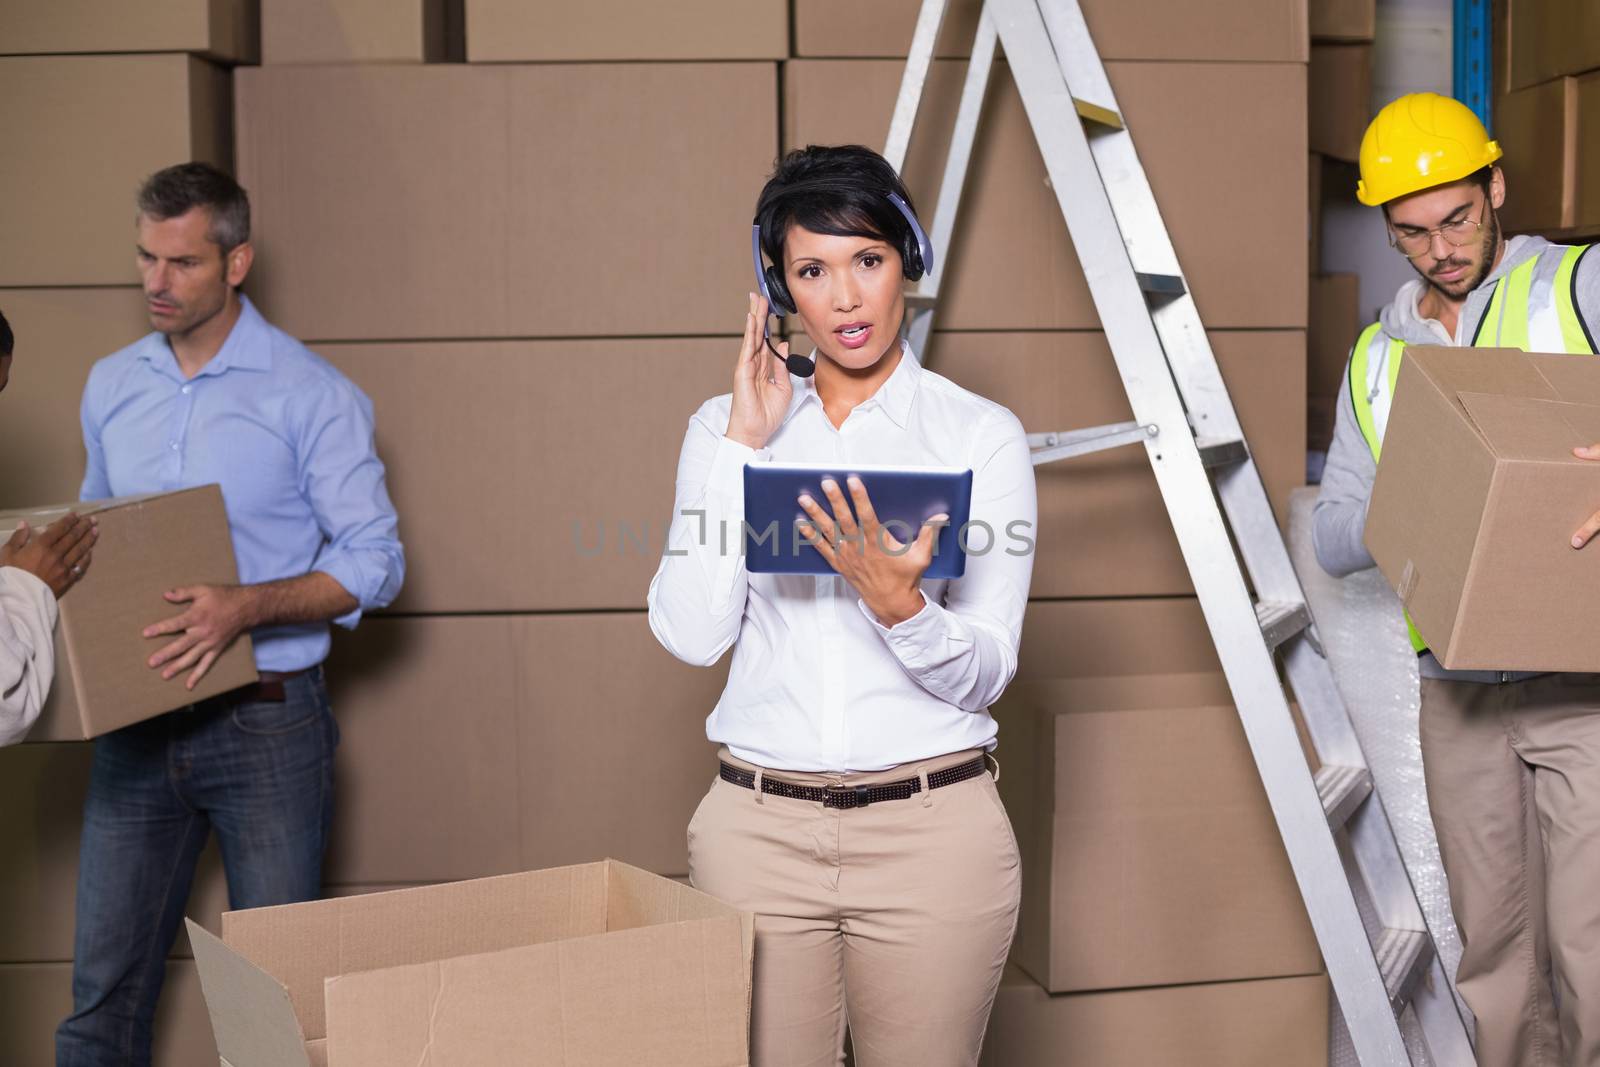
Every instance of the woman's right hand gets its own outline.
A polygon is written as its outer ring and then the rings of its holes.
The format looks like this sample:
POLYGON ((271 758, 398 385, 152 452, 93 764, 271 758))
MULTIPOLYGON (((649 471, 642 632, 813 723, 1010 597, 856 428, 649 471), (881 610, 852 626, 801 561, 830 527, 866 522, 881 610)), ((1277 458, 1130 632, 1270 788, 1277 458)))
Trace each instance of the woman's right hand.
POLYGON ((742 345, 734 371, 731 412, 726 437, 754 449, 762 448, 782 424, 792 396, 793 386, 785 361, 788 355, 788 342, 777 342, 778 356, 769 355, 763 340, 768 314, 767 300, 752 292, 742 345))

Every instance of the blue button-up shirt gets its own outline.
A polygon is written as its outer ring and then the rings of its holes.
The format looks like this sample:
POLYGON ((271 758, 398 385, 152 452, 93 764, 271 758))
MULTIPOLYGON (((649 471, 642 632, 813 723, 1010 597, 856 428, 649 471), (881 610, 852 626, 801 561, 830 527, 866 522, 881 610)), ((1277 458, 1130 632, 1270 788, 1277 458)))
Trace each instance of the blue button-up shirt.
MULTIPOLYGON (((242 583, 261 583, 319 571, 330 575, 360 603, 356 610, 334 621, 353 628, 363 612, 388 605, 398 593, 404 576, 404 557, 382 464, 375 451, 373 408, 366 395, 338 370, 266 320, 242 295, 242 313, 220 350, 193 379, 186 379, 164 335, 153 333, 96 363, 90 374, 80 409, 88 463, 80 495, 83 500, 178 490, 213 483, 221 486, 242 583)), ((326 657, 331 639, 327 623, 263 627, 252 634, 259 670, 294 671, 316 665, 326 657)))

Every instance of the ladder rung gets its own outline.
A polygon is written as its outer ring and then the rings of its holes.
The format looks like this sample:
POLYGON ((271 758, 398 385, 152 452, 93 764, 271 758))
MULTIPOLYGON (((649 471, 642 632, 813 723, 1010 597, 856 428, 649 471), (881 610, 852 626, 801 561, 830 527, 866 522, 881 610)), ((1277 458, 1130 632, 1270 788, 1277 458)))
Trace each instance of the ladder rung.
POLYGON ((1120 130, 1125 127, 1122 118, 1118 112, 1112 109, 1093 104, 1085 100, 1074 97, 1073 102, 1078 115, 1083 119, 1113 130, 1120 130))
POLYGON ((1269 649, 1274 650, 1309 627, 1310 623, 1309 613, 1303 603, 1263 601, 1256 604, 1256 612, 1263 636, 1269 649))
POLYGON ((911 292, 904 295, 905 308, 916 310, 923 310, 935 308, 938 299, 936 295, 911 292))
POLYGON ((1366 768, 1347 766, 1325 765, 1315 774, 1315 783, 1331 830, 1336 831, 1342 827, 1370 794, 1373 788, 1371 774, 1366 768))
POLYGON ((1373 948, 1391 1004, 1397 1011, 1405 1005, 1417 983, 1431 964, 1431 941, 1424 931, 1386 929, 1382 930, 1373 948))
POLYGON ((1159 274, 1140 272, 1136 272, 1136 277, 1142 290, 1147 294, 1173 298, 1187 294, 1187 290, 1184 280, 1180 275, 1159 274))
POLYGON ((1248 450, 1243 440, 1237 439, 1197 438, 1196 443, 1203 466, 1209 469, 1213 469, 1242 462, 1248 458, 1248 450))

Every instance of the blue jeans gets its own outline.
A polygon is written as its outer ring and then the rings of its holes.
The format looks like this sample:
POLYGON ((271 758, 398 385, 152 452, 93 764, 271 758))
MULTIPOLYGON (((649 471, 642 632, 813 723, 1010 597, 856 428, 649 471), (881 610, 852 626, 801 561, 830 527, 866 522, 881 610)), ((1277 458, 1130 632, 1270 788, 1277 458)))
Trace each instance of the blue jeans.
POLYGON ((217 831, 233 910, 316 899, 332 814, 333 760, 338 737, 320 667, 286 680, 282 702, 244 702, 224 696, 114 732, 96 740, 84 821, 77 890, 72 1013, 57 1029, 57 1067, 147 1067, 151 1062, 152 1024, 168 957, 183 917, 197 862, 212 828, 217 831))

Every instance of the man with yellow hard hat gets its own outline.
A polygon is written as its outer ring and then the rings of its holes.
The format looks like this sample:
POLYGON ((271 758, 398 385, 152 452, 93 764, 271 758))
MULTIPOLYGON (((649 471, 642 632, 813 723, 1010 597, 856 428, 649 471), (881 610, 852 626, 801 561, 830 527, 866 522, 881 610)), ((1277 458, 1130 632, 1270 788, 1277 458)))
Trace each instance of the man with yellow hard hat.
MULTIPOLYGON (((1420 735, 1427 793, 1463 947, 1457 987, 1477 1018, 1476 1055, 1481 1066, 1600 1064, 1600 675, 1445 670, 1412 627, 1422 681, 1420 735)), ((1508 196, 1498 147, 1470 109, 1448 97, 1422 92, 1401 97, 1380 110, 1362 138, 1358 200, 1382 208, 1391 244, 1418 273, 1357 339, 1337 404, 1336 426, 1315 511, 1314 542, 1320 565, 1338 577, 1375 564, 1363 543, 1363 527, 1400 362, 1407 344, 1509 347, 1532 351, 1593 354, 1600 320, 1600 255, 1526 235, 1504 239, 1496 213, 1508 196)), ((1600 516, 1572 535, 1579 549, 1600 526, 1600 516)), ((1600 458, 1598 447, 1577 450, 1582 458, 1600 458)))

